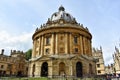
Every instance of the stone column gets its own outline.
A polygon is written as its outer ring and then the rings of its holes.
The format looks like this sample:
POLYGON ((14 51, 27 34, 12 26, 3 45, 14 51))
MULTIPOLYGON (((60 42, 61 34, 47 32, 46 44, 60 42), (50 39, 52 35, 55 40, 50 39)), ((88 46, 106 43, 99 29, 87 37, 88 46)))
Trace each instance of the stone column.
POLYGON ((88 44, 88 40, 85 36, 85 46, 86 54, 89 55, 89 50, 88 52, 89 47, 88 44))
POLYGON ((71 55, 72 51, 72 34, 70 33, 69 35, 70 39, 69 37, 70 43, 69 44, 70 48, 69 51, 71 55))
POLYGON ((90 38, 89 40, 89 44, 90 48, 89 46, 90 51, 88 52, 90 52, 90 56, 92 56, 92 42, 90 38))
POLYGON ((34 57, 35 47, 35 41, 33 39, 33 46, 32 55, 32 59, 34 57))
POLYGON ((33 46, 32 57, 33 59, 36 55, 36 38, 33 42, 33 46))
POLYGON ((65 37, 65 53, 68 54, 68 34, 66 32, 65 37))
POLYGON ((52 75, 53 71, 52 61, 49 61, 48 68, 48 77, 52 78, 52 77, 53 73, 52 75))
POLYGON ((84 49, 84 53, 86 56, 86 46, 85 37, 83 37, 84 49))
POLYGON ((40 67, 38 62, 36 65, 36 68, 35 73, 36 77, 40 77, 40 67))
POLYGON ((41 49, 41 37, 39 37, 39 56, 41 55, 41 51, 40 53, 41 49))
POLYGON ((83 48, 82 46, 83 50, 83 54, 85 54, 85 47, 84 43, 85 45, 84 38, 82 35, 82 44, 83 48))
POLYGON ((43 47, 42 45, 43 49, 42 48, 43 52, 43 55, 45 55, 45 47, 44 49, 45 42, 45 38, 43 34, 43 47))
POLYGON ((71 61, 70 70, 70 75, 73 76, 73 72, 72 63, 71 61))
POLYGON ((54 32, 54 37, 53 44, 54 42, 53 52, 55 55, 55 41, 56 43, 55 39, 56 41, 55 37, 56 37, 54 32))
POLYGON ((91 53, 90 50, 90 42, 88 38, 87 39, 88 49, 87 47, 88 51, 88 52, 89 57, 91 53))
POLYGON ((41 36, 41 57, 43 54, 43 36, 41 36))
POLYGON ((68 33, 68 54, 70 54, 70 33, 68 33))
POLYGON ((31 77, 32 77, 32 63, 29 63, 28 70, 28 76, 31 77))
POLYGON ((41 77, 41 72, 42 62, 39 62, 39 70, 38 68, 39 72, 39 76, 41 77))
POLYGON ((56 49, 55 53, 58 54, 58 34, 56 34, 56 49))
POLYGON ((80 34, 80 54, 83 54, 83 45, 82 36, 80 34))
POLYGON ((51 43, 51 54, 54 54, 54 34, 52 34, 51 43))

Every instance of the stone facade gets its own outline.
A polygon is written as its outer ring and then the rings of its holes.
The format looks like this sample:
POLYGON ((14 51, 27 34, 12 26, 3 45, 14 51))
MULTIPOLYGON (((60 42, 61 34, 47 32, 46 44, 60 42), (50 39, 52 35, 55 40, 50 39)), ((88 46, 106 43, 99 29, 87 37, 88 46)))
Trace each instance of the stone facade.
POLYGON ((28 70, 28 64, 26 60, 25 59, 25 54, 21 51, 11 50, 11 52, 10 56, 4 55, 4 49, 2 49, 2 51, 0 55, 0 76, 27 76, 28 72, 27 74, 28 70))
POLYGON ((81 77, 88 76, 92 76, 96 74, 95 65, 95 61, 92 55, 92 49, 91 42, 92 36, 88 29, 89 28, 83 28, 85 27, 81 24, 76 22, 75 18, 65 11, 64 7, 61 6, 58 11, 59 12, 56 12, 48 19, 47 23, 40 26, 40 28, 37 28, 32 38, 33 40, 33 48, 32 57, 29 62, 29 70, 28 75, 31 77, 46 77, 65 76, 72 76, 81 77))
POLYGON ((114 73, 119 75, 120 77, 120 53, 118 48, 116 47, 115 46, 115 51, 113 55, 114 65, 114 73))
POLYGON ((98 61, 96 63, 96 67, 97 75, 101 76, 105 75, 105 69, 103 55, 102 48, 100 46, 100 49, 97 49, 93 48, 93 53, 92 51, 94 58, 98 61))
POLYGON ((112 63, 111 65, 105 66, 105 71, 106 75, 111 75, 111 76, 115 75, 114 66, 112 63))

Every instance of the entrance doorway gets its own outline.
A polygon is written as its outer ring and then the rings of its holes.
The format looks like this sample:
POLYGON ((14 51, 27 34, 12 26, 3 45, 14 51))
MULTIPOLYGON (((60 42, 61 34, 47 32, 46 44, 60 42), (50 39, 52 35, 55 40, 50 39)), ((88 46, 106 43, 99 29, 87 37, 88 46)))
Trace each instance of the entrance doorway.
POLYGON ((33 66, 32 75, 34 78, 35 74, 35 64, 33 66))
POLYGON ((93 72, 92 71, 92 64, 89 64, 89 74, 90 76, 93 72))
POLYGON ((46 62, 44 62, 41 67, 41 77, 47 77, 48 75, 48 63, 46 62))
POLYGON ((59 74, 65 76, 65 65, 62 61, 59 65, 59 74))
POLYGON ((76 76, 78 77, 82 77, 83 73, 82 75, 82 63, 81 62, 77 62, 76 65, 76 76))

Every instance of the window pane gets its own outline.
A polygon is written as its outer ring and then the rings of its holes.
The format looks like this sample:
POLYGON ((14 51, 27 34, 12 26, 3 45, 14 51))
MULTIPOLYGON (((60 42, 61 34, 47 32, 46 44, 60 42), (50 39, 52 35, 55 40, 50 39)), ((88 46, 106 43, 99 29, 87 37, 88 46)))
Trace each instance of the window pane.
POLYGON ((100 67, 100 64, 97 64, 97 67, 100 67))
POLYGON ((4 65, 1 65, 1 68, 4 68, 4 65))
POLYGON ((47 37, 46 40, 46 45, 50 44, 50 37, 47 37))
POLYGON ((75 48, 75 53, 78 53, 78 48, 75 48))
POLYGON ((46 54, 50 53, 49 52, 49 48, 46 49, 46 54))
POLYGON ((74 39, 74 43, 77 44, 78 42, 77 41, 77 37, 75 35, 74 39))
POLYGON ((98 69, 98 73, 101 73, 100 69, 99 71, 98 69))

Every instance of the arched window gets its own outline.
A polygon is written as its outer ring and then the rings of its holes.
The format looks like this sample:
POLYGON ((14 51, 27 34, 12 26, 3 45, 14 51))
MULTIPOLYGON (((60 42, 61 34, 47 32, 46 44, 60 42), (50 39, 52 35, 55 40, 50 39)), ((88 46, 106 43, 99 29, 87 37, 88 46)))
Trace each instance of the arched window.
POLYGON ((93 73, 92 70, 92 64, 89 64, 89 74, 91 75, 93 73))
POLYGON ((81 62, 77 62, 76 65, 76 76, 78 77, 82 77, 83 72, 82 71, 82 63, 81 62))
POLYGON ((50 37, 46 37, 46 45, 49 45, 50 43, 50 37))
POLYGON ((74 38, 74 44, 77 44, 78 42, 77 38, 78 40, 78 37, 76 35, 74 38))
POLYGON ((75 48, 74 51, 74 53, 78 53, 78 48, 75 48))
POLYGON ((35 74, 34 76, 35 70, 35 63, 33 66, 32 75, 34 78, 35 74))
POLYGON ((47 77, 48 75, 48 63, 46 62, 44 62, 41 67, 41 77, 47 77))
POLYGON ((50 52, 49 48, 46 48, 45 52, 47 53, 45 54, 49 54, 49 50, 50 52))
POLYGON ((61 75, 65 75, 65 65, 62 61, 60 64, 59 62, 59 74, 61 75))

